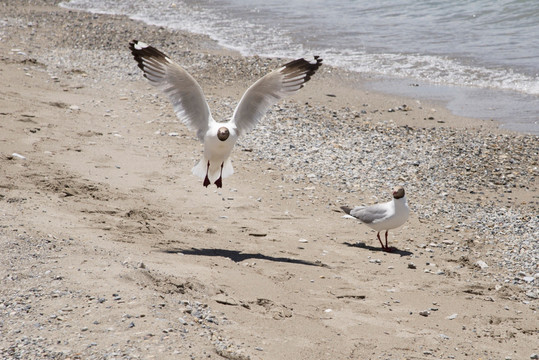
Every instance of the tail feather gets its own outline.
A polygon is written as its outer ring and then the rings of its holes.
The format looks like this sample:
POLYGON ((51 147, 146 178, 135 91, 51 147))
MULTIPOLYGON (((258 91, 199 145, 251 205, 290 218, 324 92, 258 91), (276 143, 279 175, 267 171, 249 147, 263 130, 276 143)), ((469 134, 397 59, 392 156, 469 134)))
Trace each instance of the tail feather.
POLYGON ((201 178, 205 178, 207 171, 207 164, 208 160, 204 157, 192 168, 192 173, 196 176, 201 178))
MULTIPOLYGON (((204 156, 192 169, 192 173, 196 176, 201 178, 205 178, 207 173, 209 179, 211 183, 215 182, 219 177, 221 171, 220 164, 214 163, 210 163, 210 167, 209 172, 207 168, 208 160, 204 156)), ((233 167, 230 158, 229 158, 224 161, 222 172, 222 178, 226 178, 234 173, 233 167)))
POLYGON ((234 171, 230 158, 229 158, 227 159, 226 159, 223 166, 222 177, 225 178, 233 174, 234 172, 234 171))

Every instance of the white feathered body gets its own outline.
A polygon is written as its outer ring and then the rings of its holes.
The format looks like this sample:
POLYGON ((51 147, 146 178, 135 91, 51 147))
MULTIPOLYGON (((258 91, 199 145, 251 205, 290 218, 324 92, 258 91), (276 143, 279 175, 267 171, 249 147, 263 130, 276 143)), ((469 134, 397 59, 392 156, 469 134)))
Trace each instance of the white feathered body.
POLYGON ((397 228, 403 225, 408 219, 410 211, 407 202, 406 197, 401 197, 403 198, 393 200, 385 203, 368 206, 359 206, 355 207, 350 211, 350 215, 356 218, 365 224, 378 232, 397 228))
POLYGON ((220 175, 225 178, 233 174, 234 170, 230 159, 230 155, 235 144, 238 138, 238 133, 236 127, 230 123, 223 123, 213 122, 204 136, 204 153, 202 159, 192 168, 192 173, 198 177, 205 178, 207 169, 208 169, 208 177, 211 182, 213 182, 218 179, 220 175), (219 140, 217 136, 217 130, 222 127, 227 127, 230 133, 229 137, 224 141, 219 140), (222 175, 221 172, 221 164, 223 164, 222 175), (207 167, 209 161, 210 165, 209 169, 207 167))

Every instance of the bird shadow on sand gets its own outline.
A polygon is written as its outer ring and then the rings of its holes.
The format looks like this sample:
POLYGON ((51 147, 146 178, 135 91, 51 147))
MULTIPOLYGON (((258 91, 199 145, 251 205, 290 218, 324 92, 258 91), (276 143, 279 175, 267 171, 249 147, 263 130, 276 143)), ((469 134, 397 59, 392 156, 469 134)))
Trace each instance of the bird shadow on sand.
POLYGON ((181 253, 185 255, 219 257, 226 257, 237 263, 250 259, 264 260, 276 262, 289 263, 302 265, 322 267, 328 267, 328 265, 318 261, 314 262, 298 259, 294 259, 286 257, 277 257, 269 256, 258 253, 242 253, 241 251, 233 250, 206 248, 201 249, 193 248, 188 249, 175 249, 161 250, 166 253, 175 254, 181 253))
POLYGON ((402 256, 409 256, 413 255, 413 253, 409 251, 404 250, 400 250, 394 247, 390 247, 391 251, 389 252, 384 251, 380 246, 371 246, 361 242, 353 243, 345 242, 342 244, 352 247, 360 248, 375 252, 384 252, 388 254, 394 254, 402 256))

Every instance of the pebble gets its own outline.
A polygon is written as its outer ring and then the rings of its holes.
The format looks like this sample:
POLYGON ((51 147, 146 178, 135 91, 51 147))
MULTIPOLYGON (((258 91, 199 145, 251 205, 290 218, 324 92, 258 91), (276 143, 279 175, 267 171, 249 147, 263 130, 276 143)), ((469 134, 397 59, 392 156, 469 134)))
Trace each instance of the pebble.
POLYGON ((24 160, 26 159, 26 157, 18 153, 12 153, 11 157, 12 156, 14 158, 16 158, 24 160))
POLYGON ((474 264, 481 269, 485 269, 489 267, 488 266, 484 261, 480 260, 479 260, 474 264))

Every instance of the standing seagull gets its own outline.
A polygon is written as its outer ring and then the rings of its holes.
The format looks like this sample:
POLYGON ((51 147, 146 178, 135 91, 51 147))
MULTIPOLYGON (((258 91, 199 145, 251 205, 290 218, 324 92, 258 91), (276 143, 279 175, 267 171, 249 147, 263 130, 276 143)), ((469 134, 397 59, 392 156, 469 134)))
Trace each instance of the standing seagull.
POLYGON ((266 75, 250 86, 241 99, 234 112, 230 121, 223 123, 216 122, 212 116, 201 87, 189 73, 163 53, 155 48, 137 40, 129 42, 129 47, 139 67, 151 84, 159 89, 169 97, 178 118, 197 133, 197 137, 204 145, 204 156, 192 170, 193 174, 205 179, 202 185, 206 187, 213 182, 218 188, 222 188, 222 178, 229 176, 234 172, 229 156, 239 136, 244 134, 251 130, 264 115, 269 108, 282 98, 292 94, 301 89, 321 65, 322 59, 315 55, 312 60, 298 59, 290 62, 266 75))
POLYGON ((406 200, 404 188, 401 186, 396 186, 393 191, 393 200, 385 203, 368 206, 358 206, 353 208, 342 206, 341 209, 347 214, 351 215, 378 232, 377 237, 384 251, 391 251, 388 245, 388 230, 399 227, 405 223, 409 216, 410 211, 406 200), (385 236, 385 246, 380 237, 380 232, 386 229, 385 236))

